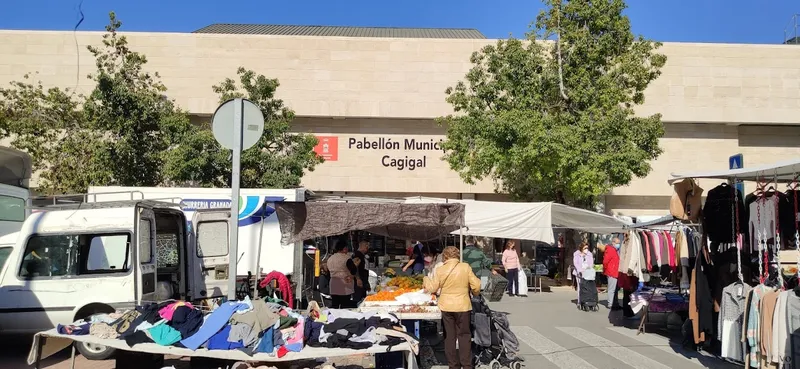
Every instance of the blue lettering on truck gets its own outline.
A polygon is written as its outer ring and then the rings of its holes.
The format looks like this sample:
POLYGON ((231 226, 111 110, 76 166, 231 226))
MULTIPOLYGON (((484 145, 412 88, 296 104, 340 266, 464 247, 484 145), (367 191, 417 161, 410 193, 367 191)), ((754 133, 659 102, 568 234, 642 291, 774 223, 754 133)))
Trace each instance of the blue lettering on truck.
MULTIPOLYGON (((251 195, 240 196, 239 207, 238 222, 240 227, 258 223, 264 218, 271 216, 275 211, 274 202, 278 202, 285 201, 285 197, 251 195)), ((230 208, 231 204, 231 200, 223 199, 184 199, 182 202, 182 210, 186 212, 190 212, 207 209, 221 209, 230 208)))

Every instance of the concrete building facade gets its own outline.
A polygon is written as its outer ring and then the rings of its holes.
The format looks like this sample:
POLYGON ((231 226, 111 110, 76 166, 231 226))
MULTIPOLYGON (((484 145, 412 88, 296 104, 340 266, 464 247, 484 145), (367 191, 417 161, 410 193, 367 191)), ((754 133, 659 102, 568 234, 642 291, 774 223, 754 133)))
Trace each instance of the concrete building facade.
MULTIPOLYGON (((211 86, 233 76, 240 65, 280 81, 278 96, 297 113, 294 131, 313 133, 321 139, 317 150, 328 160, 304 178, 303 184, 311 190, 338 194, 423 195, 458 198, 503 199, 489 180, 468 186, 441 159, 438 141, 444 138, 444 129, 433 120, 453 111, 445 101, 445 89, 463 78, 470 67, 469 54, 497 40, 474 38, 355 37, 291 35, 181 33, 126 33, 132 48, 148 56, 148 69, 159 72, 170 96, 197 121, 209 120, 219 102, 211 86)), ((654 169, 647 177, 635 180, 628 186, 616 188, 604 198, 607 212, 628 216, 664 215, 671 191, 665 180, 670 172, 728 168, 728 156, 742 152, 746 165, 766 164, 800 155, 800 48, 792 45, 766 45, 665 43, 660 51, 669 57, 662 76, 646 90, 646 103, 636 110, 639 115, 662 113, 667 133, 660 143, 665 153, 652 163, 654 169)), ((93 85, 84 76, 94 70, 94 61, 85 46, 101 44, 101 32, 0 31, 0 86, 34 72, 46 87, 76 88, 79 93, 88 93, 93 85)), ((710 190, 715 182, 703 186, 710 190)))

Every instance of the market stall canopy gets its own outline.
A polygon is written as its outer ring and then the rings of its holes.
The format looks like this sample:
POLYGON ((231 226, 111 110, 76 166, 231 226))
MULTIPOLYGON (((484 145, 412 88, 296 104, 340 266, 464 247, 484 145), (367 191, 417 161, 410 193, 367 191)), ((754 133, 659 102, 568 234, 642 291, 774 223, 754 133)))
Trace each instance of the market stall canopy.
POLYGON ((623 232, 623 228, 627 223, 619 219, 606 215, 565 205, 549 202, 501 202, 466 200, 454 200, 438 198, 413 197, 405 199, 407 203, 421 204, 428 203, 460 203, 466 206, 464 235, 539 241, 552 244, 555 242, 553 228, 566 228, 601 234, 618 233, 623 232))
POLYGON ((465 208, 463 204, 432 203, 424 204, 395 203, 381 202, 374 203, 316 202, 276 202, 276 211, 280 226, 282 243, 287 244, 322 237, 339 235, 350 231, 363 230, 393 238, 423 241, 431 240, 460 229, 464 224, 465 208))
POLYGON ((31 156, 24 152, 8 147, 0 147, 0 183, 20 187, 28 188, 30 179, 32 175, 32 161, 31 156))
POLYGON ((737 179, 743 181, 756 181, 760 179, 767 181, 772 181, 776 179, 780 182, 791 182, 800 172, 800 158, 799 158, 768 165, 761 165, 738 169, 722 170, 716 170, 701 172, 671 173, 668 183, 672 184, 688 178, 701 179, 737 179))

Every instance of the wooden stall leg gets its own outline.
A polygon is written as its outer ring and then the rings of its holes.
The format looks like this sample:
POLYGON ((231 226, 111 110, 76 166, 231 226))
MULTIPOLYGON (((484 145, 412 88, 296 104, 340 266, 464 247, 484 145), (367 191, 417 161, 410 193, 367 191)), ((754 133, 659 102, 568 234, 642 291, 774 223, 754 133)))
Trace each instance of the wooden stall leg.
POLYGON ((71 369, 75 369, 76 348, 74 343, 72 346, 71 344, 71 358, 70 367, 71 369))
POLYGON ((35 365, 35 369, 41 369, 41 362, 42 350, 46 340, 46 336, 39 336, 39 339, 37 343, 37 349, 35 365))
POLYGON ((417 363, 416 356, 413 351, 414 350, 409 350, 407 351, 406 360, 406 368, 409 369, 418 369, 417 367, 417 363))
POLYGON ((639 335, 643 333, 645 333, 647 318, 648 320, 649 310, 649 306, 646 306, 642 309, 644 309, 643 313, 638 329, 637 335, 639 335))

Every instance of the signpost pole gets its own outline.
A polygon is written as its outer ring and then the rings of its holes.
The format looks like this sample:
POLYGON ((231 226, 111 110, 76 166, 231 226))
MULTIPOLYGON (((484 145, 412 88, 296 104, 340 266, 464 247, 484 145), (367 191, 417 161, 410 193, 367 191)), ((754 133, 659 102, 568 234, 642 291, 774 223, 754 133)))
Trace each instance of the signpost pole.
MULTIPOLYGON (((240 192, 241 157, 242 151, 254 146, 262 136, 264 127, 263 115, 259 107, 250 101, 240 98, 227 100, 217 108, 212 119, 212 131, 217 142, 223 147, 232 151, 231 199, 229 234, 228 300, 236 300, 237 266, 240 257, 238 247, 240 192), (243 135, 246 130, 247 136, 243 135)), ((260 267, 256 259, 256 268, 260 267)), ((260 243, 258 252, 260 256, 260 243)))
POLYGON ((233 116, 233 131, 232 168, 231 185, 232 189, 231 200, 231 217, 230 221, 229 266, 228 275, 229 279, 228 288, 228 299, 232 301, 236 300, 237 267, 238 255, 238 233, 239 229, 238 224, 240 189, 240 166, 242 147, 242 141, 244 121, 243 106, 243 100, 237 97, 233 104, 234 111, 233 116))

